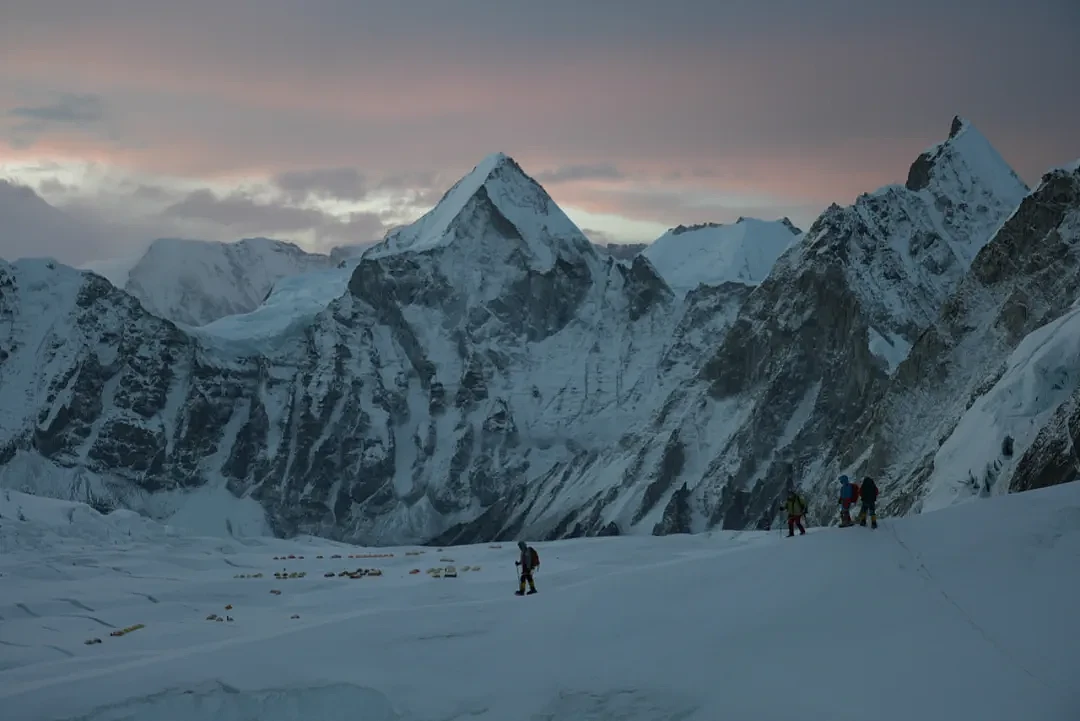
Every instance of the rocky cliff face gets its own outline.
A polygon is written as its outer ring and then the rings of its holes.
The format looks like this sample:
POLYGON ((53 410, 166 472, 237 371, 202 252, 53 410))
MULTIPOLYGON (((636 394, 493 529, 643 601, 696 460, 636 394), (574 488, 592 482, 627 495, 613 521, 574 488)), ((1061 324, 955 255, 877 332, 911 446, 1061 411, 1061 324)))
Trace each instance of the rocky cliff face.
POLYGON ((889 383, 894 371, 966 273, 973 257, 1028 190, 974 128, 958 119, 949 140, 919 158, 919 187, 892 186, 859 197, 850 208, 831 207, 813 224, 802 241, 782 256, 767 279, 753 292, 699 376, 708 384, 706 416, 727 413, 730 421, 718 426, 701 464, 706 469, 699 479, 691 479, 689 500, 697 519, 690 529, 719 524, 726 528, 766 527, 777 511, 779 495, 791 484, 801 485, 815 500, 812 521, 825 522, 832 517, 831 459, 842 446, 866 407, 872 407, 889 383))
POLYGON ((1075 169, 1048 172, 1036 190, 1027 196, 975 258, 970 271, 935 320, 919 338, 882 399, 867 410, 860 434, 842 459, 856 470, 887 478, 891 512, 937 507, 970 493, 1046 485, 1064 476, 1044 468, 1058 463, 1075 473, 1076 461, 1067 453, 1047 451, 1065 441, 1075 408, 1069 399, 1080 382, 1074 349, 1057 342, 1080 328, 1065 318, 1080 294, 1080 171, 1075 169), (956 458, 953 446, 962 439, 968 445, 963 458, 956 458), (1011 408, 984 408, 988 402, 1011 408), (1029 442, 1036 445, 1027 459, 1029 442), (976 430, 985 440, 970 437, 976 430), (988 416, 976 421, 978 411, 988 416))
MULTIPOLYGON (((637 532, 666 533, 769 525, 784 487, 794 480, 811 492, 816 523, 829 521, 832 478, 841 470, 884 470, 885 501, 902 510, 944 485, 918 469, 933 449, 924 438, 897 445, 895 424, 921 413, 923 422, 960 439, 991 398, 1007 397, 1070 348, 1072 281, 1050 277, 1047 259, 1072 254, 1074 179, 1068 172, 1051 176, 1020 206, 1027 190, 974 128, 958 119, 949 139, 916 160, 907 183, 862 196, 850 208, 831 207, 785 252, 764 280, 721 277, 677 295, 642 254, 627 263, 598 252, 531 178, 509 157, 493 154, 454 186, 431 212, 353 259, 355 270, 326 269, 277 286, 270 313, 182 330, 99 277, 35 260, 0 265, 0 484, 167 515, 187 499, 212 492, 257 503, 277 534, 310 533, 365 543, 476 541, 524 535, 541 538, 637 532), (991 328, 997 346, 979 368, 958 364, 991 328), (929 384, 925 372, 950 381, 929 384)), ((1074 381, 1056 379, 1052 403, 1037 407, 1037 428, 1026 436, 1012 426, 1015 468, 995 482, 994 491, 1052 483, 1068 476, 1061 453, 1077 424, 1074 381)))

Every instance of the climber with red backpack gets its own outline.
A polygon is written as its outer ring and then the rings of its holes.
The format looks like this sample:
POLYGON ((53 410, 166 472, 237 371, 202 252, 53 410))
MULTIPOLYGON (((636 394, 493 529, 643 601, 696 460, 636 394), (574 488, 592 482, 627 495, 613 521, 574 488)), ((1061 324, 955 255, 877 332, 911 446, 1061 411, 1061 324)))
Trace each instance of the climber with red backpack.
POLYGON ((515 594, 521 596, 526 595, 526 582, 531 590, 527 591, 529 595, 537 593, 533 577, 534 571, 538 568, 540 563, 538 554, 536 550, 528 545, 523 541, 519 541, 518 546, 520 550, 520 559, 514 563, 520 568, 519 589, 515 594))
POLYGON ((860 490, 858 484, 850 482, 848 475, 840 475, 841 488, 839 502, 841 509, 841 520, 840 527, 847 527, 853 525, 850 508, 858 501, 860 490))

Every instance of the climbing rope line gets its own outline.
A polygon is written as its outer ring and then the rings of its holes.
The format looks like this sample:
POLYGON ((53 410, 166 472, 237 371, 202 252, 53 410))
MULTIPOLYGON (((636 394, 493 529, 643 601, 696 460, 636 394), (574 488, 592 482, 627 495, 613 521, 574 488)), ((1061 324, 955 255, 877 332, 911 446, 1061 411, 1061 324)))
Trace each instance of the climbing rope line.
POLYGON ((1053 684, 1049 683, 1034 673, 1003 646, 958 603, 948 594, 923 562, 920 556, 914 552, 910 548, 899 536, 893 524, 888 524, 891 534, 898 544, 918 566, 921 574, 931 587, 945 600, 956 609, 972 628, 1004 658, 1009 662, 1048 690, 1054 691, 1059 690, 1053 684))

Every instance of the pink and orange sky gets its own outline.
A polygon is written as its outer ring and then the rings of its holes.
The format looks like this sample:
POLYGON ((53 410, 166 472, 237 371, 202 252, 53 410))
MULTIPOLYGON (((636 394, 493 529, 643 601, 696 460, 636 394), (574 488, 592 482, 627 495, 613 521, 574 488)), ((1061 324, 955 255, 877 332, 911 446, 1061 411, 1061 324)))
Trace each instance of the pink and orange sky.
POLYGON ((789 216, 804 229, 829 202, 850 203, 858 193, 905 179, 908 164, 927 146, 944 138, 954 113, 970 119, 1030 185, 1048 168, 1080 158, 1080 64, 1076 60, 1080 2, 1062 0, 415 0, 5 0, 0 15, 0 179, 0 211, 26 199, 10 185, 25 185, 75 220, 80 234, 0 233, 0 257, 47 254, 72 264, 137 252, 153 237, 174 236, 227 240, 258 234, 293 240, 311 249, 371 240, 428 209, 452 183, 491 151, 510 153, 595 240, 647 241, 677 223, 789 216))

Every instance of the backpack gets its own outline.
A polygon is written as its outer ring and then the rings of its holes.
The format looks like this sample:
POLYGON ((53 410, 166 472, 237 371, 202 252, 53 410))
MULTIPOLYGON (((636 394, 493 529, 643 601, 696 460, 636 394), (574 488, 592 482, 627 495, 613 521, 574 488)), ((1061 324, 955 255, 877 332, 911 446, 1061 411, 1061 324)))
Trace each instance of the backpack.
POLYGON ((851 503, 854 504, 858 502, 860 494, 860 484, 853 482, 851 484, 852 492, 851 499, 851 503))
POLYGON ((808 509, 805 499, 801 495, 797 494, 793 497, 789 497, 789 498, 785 505, 790 515, 795 515, 802 516, 808 509))
POLYGON ((540 564, 540 560, 537 552, 534 548, 530 546, 528 550, 530 554, 531 568, 536 570, 540 564))

